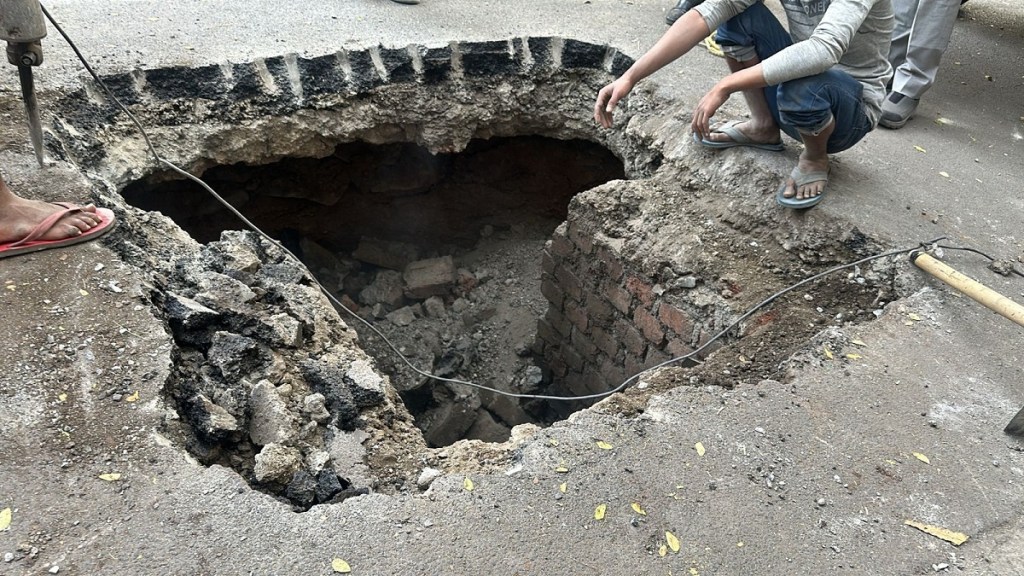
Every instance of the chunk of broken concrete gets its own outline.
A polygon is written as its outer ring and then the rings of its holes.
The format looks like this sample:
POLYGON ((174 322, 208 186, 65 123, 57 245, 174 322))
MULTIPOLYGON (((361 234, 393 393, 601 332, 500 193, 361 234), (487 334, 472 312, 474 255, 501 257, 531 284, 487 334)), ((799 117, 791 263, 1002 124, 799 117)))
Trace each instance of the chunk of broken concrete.
POLYGON ((448 255, 440 257, 422 260, 411 263, 406 267, 403 276, 406 285, 405 292, 410 298, 425 299, 431 296, 447 294, 456 281, 456 269, 452 257, 448 255))
POLYGON ((266 380, 260 380, 253 389, 250 398, 251 419, 249 433, 251 441, 258 446, 263 446, 286 441, 293 437, 297 431, 296 423, 285 402, 272 383, 266 380))
POLYGON ((255 457, 254 476, 258 482, 270 482, 285 483, 290 481, 295 473, 302 468, 302 455, 298 449, 279 444, 274 443, 265 445, 255 457))

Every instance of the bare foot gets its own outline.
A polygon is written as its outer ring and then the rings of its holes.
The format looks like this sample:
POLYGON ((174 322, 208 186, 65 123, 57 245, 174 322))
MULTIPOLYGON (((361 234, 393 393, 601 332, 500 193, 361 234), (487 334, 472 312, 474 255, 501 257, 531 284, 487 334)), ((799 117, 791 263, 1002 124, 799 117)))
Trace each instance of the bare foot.
MULTIPOLYGON (((10 194, 0 200, 0 243, 12 243, 24 238, 39 224, 49 216, 65 208, 45 202, 29 200, 10 194)), ((96 207, 91 204, 81 207, 81 210, 66 214, 38 239, 52 241, 78 236, 100 224, 102 220, 96 213, 96 207)))
MULTIPOLYGON (((780 130, 774 122, 768 123, 759 123, 752 119, 735 125, 735 128, 745 136, 752 142, 760 144, 776 144, 781 143, 781 137, 780 130)), ((708 139, 709 141, 726 143, 734 141, 726 133, 717 131, 717 127, 713 127, 708 139)))
MULTIPOLYGON (((808 182, 801 186, 797 187, 792 177, 787 178, 786 188, 783 194, 784 198, 794 198, 798 200, 802 200, 812 198, 820 195, 824 190, 828 179, 824 179, 808 182)), ((829 169, 829 160, 827 154, 820 158, 810 159, 806 157, 806 150, 800 155, 796 169, 803 173, 808 174, 814 172, 823 172, 828 173, 829 169)))

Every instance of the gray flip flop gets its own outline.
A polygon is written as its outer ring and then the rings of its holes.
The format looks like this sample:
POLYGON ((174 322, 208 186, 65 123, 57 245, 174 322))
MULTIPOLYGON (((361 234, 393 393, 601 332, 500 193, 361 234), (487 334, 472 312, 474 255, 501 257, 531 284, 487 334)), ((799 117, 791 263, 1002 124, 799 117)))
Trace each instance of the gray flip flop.
MULTIPOLYGON (((784 196, 787 182, 784 180, 778 189, 776 195, 777 203, 781 206, 793 209, 805 209, 813 207, 821 201, 827 188, 823 188, 821 193, 816 196, 799 200, 794 197, 788 198, 784 196)), ((790 175, 794 182, 796 187, 802 186, 813 182, 824 181, 827 183, 830 175, 829 171, 816 171, 804 173, 797 168, 794 168, 790 175)))
POLYGON ((713 129, 713 132, 718 132, 724 134, 730 138, 730 141, 724 142, 720 142, 704 139, 700 139, 700 144, 709 148, 722 149, 742 146, 755 148, 772 151, 779 151, 784 150, 784 145, 782 142, 774 143, 762 143, 753 141, 737 128, 741 120, 731 120, 713 129))

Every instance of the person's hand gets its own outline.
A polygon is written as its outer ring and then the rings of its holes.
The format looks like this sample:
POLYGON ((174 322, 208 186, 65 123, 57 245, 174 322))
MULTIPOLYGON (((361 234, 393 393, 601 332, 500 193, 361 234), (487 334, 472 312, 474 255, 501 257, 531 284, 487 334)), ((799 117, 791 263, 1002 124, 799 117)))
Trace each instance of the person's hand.
POLYGON ((595 121, 605 128, 610 128, 613 123, 613 111, 618 102, 630 93, 634 84, 627 79, 621 77, 600 90, 597 96, 594 108, 594 117, 595 121))
POLYGON ((694 111, 692 118, 692 130, 700 140, 706 139, 711 135, 710 120, 717 111, 729 97, 729 93, 720 88, 716 85, 711 91, 704 95, 698 103, 694 111))

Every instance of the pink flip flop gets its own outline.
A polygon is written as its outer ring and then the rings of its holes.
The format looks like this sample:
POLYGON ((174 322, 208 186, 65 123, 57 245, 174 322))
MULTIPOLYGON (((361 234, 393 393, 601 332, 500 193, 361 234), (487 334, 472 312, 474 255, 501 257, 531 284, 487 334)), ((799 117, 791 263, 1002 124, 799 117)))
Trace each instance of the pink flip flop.
POLYGON ((112 231, 116 226, 116 219, 114 214, 111 210, 104 208, 96 208, 96 215, 100 217, 101 223, 80 235, 57 240, 37 240, 42 236, 64 217, 69 214, 82 211, 82 207, 70 203, 56 202, 54 204, 63 208, 49 216, 41 222, 23 238, 15 242, 0 244, 0 259, 46 249, 68 246, 93 240, 98 238, 112 231))

